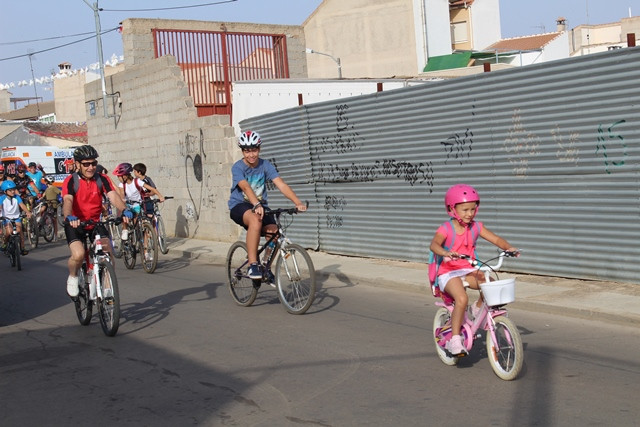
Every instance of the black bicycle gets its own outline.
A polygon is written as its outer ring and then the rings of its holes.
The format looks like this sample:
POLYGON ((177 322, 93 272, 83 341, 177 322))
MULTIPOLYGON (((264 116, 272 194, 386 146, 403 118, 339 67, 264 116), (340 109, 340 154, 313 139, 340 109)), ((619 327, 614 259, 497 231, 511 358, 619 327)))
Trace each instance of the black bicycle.
POLYGON ((12 227, 12 232, 7 242, 7 245, 5 249, 5 253, 9 259, 11 267, 17 267, 18 272, 22 269, 21 262, 21 254, 20 235, 17 229, 16 223, 17 219, 13 219, 2 217, 0 219, 3 225, 2 235, 4 236, 4 229, 5 227, 4 222, 7 221, 12 227))
POLYGON ((228 274, 228 284, 231 295, 236 303, 241 306, 250 306, 256 299, 258 290, 262 283, 267 283, 277 288, 278 298, 288 312, 292 314, 303 314, 309 309, 314 300, 316 289, 316 282, 314 266, 310 256, 302 246, 293 243, 286 237, 286 229, 292 222, 283 226, 281 219, 282 214, 292 215, 299 212, 297 208, 281 209, 270 209, 265 207, 265 215, 273 215, 275 219, 278 230, 276 234, 270 237, 258 251, 258 259, 263 259, 262 255, 268 247, 272 249, 260 266, 263 275, 261 279, 250 279, 247 273, 248 262, 246 242, 240 241, 233 243, 228 252, 226 263, 228 274), (274 274, 270 270, 275 260, 274 274))
POLYGON ((35 207, 32 212, 32 214, 35 219, 37 233, 43 237, 47 242, 51 242, 54 240, 56 232, 56 226, 55 209, 50 202, 40 201, 35 207))
POLYGON ((123 252, 123 258, 125 265, 129 270, 135 267, 137 255, 139 252, 144 271, 148 273, 153 273, 157 267, 158 251, 158 237, 150 219, 145 214, 141 213, 134 217, 133 225, 130 223, 127 241, 123 242, 122 246, 123 252))
POLYGON ((104 221, 89 221, 80 223, 82 228, 94 226, 83 241, 85 252, 85 257, 82 265, 78 272, 79 295, 73 299, 77 316, 81 325, 88 325, 91 320, 93 306, 97 304, 98 308, 100 321, 104 334, 108 336, 115 336, 119 328, 120 312, 120 305, 118 283, 114 267, 108 251, 103 250, 101 240, 103 236, 97 234, 95 226, 99 225, 108 226, 110 222, 119 222, 121 219, 108 219, 104 221))

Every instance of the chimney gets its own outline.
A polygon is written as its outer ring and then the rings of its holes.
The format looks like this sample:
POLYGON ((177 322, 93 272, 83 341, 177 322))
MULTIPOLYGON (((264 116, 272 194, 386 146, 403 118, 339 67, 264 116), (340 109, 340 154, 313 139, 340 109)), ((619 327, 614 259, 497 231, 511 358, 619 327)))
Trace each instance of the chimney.
POLYGON ((60 73, 70 73, 71 71, 71 64, 68 62, 63 62, 58 65, 60 73))
POLYGON ((558 32, 562 32, 566 31, 566 18, 562 17, 558 17, 556 20, 557 28, 556 26, 556 31, 558 32))

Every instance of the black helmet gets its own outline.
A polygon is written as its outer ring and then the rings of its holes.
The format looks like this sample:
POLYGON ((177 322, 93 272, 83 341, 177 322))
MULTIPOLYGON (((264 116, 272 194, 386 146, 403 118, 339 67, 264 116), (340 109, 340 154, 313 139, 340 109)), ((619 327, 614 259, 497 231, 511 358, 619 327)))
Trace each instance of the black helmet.
POLYGON ((75 149, 73 156, 74 156, 74 160, 79 161, 90 159, 95 159, 99 157, 98 152, 90 145, 79 146, 79 147, 75 149))

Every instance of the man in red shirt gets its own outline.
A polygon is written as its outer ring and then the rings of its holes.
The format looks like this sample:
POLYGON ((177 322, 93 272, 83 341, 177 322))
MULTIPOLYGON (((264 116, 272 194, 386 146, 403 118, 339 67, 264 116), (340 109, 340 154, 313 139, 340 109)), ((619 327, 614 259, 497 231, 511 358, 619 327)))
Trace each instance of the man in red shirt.
MULTIPOLYGON (((104 195, 121 212, 123 212, 124 222, 133 216, 112 186, 110 180, 105 176, 96 172, 98 153, 91 145, 79 146, 74 152, 75 171, 65 179, 62 186, 63 208, 63 213, 66 219, 64 228, 71 255, 68 261, 69 276, 67 280, 67 292, 71 298, 76 298, 79 292, 78 283, 78 270, 81 266, 84 258, 84 242, 88 233, 94 232, 79 226, 81 222, 85 222, 90 220, 99 221, 102 210, 104 195)), ((108 236, 108 232, 102 225, 95 226, 95 231, 102 236, 108 236)), ((110 248, 110 243, 106 237, 102 244, 106 248, 110 248)))

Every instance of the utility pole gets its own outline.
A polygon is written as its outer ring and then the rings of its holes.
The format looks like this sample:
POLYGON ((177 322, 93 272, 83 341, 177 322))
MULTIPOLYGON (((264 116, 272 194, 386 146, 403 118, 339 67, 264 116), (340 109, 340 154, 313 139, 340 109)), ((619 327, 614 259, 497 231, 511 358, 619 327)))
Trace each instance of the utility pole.
POLYGON ((104 68, 104 64, 102 47, 101 34, 101 26, 99 14, 99 9, 97 0, 92 6, 87 0, 83 0, 94 12, 96 31, 96 35, 99 64, 101 81, 103 104, 104 117, 109 118, 107 107, 107 101, 106 84, 104 68))

